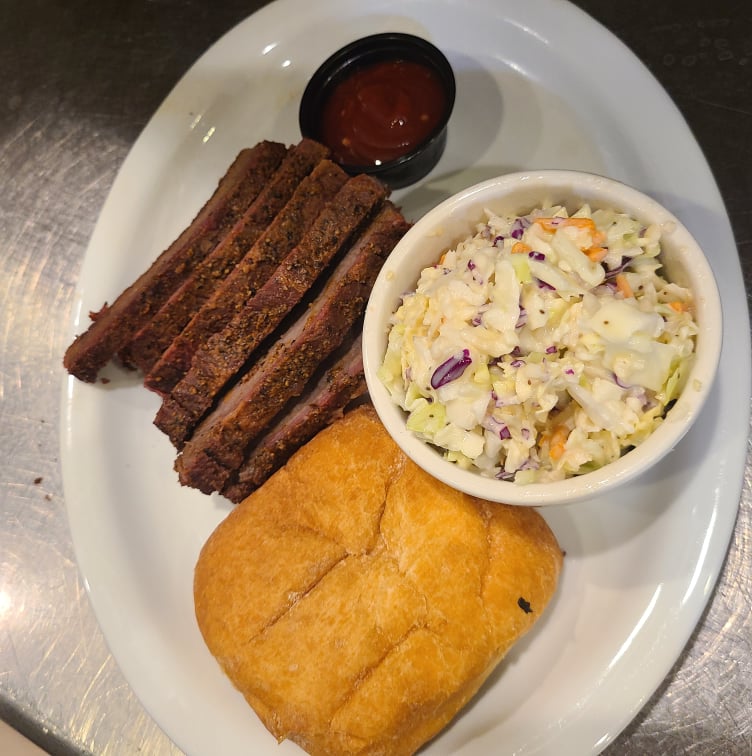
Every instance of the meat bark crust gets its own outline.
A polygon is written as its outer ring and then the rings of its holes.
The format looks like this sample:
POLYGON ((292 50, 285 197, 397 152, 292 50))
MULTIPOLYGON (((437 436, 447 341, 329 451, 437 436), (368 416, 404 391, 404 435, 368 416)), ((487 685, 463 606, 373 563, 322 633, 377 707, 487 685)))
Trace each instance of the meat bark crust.
POLYGON ((230 229, 260 190, 256 177, 270 163, 278 164, 287 149, 284 145, 274 142, 263 141, 252 148, 242 150, 219 182, 218 187, 190 224, 180 235, 133 284, 123 291, 110 306, 105 304, 99 312, 91 316, 93 321, 87 330, 77 336, 65 352, 63 364, 70 374, 85 382, 95 382, 98 373, 131 339, 144 322, 144 318, 155 312, 213 249, 230 229))
POLYGON ((328 370, 310 391, 304 395, 250 451, 241 467, 222 491, 223 495, 237 505, 287 462, 290 456, 321 430, 343 415, 345 408, 352 402, 365 394, 367 390, 363 369, 362 350, 362 339, 359 333, 349 349, 332 368, 328 370))
POLYGON ((258 177, 264 184, 259 193, 227 235, 169 298, 149 322, 145 323, 126 348, 123 359, 147 373, 203 304, 222 283, 286 204, 299 184, 328 153, 327 148, 309 139, 305 139, 290 149, 270 177, 258 177))
POLYGON ((322 160, 301 183, 289 201, 224 282, 196 314, 165 351, 146 377, 144 385, 165 397, 175 388, 189 370, 195 353, 216 332, 222 329, 246 304, 269 278, 280 263, 300 241, 326 205, 342 187, 348 178, 344 171, 329 160, 322 160))
POLYGON ((328 264, 356 237, 366 222, 385 199, 386 188, 364 175, 349 180, 316 219, 310 229, 251 300, 194 355, 191 369, 176 386, 157 414, 155 424, 168 435, 175 446, 180 449, 194 426, 209 409, 218 393, 238 372, 265 338, 271 333, 303 298, 328 264), (175 403, 181 406, 176 412, 175 403))
POLYGON ((270 423, 287 402, 299 396, 319 365, 342 344, 348 332, 361 316, 378 271, 396 242, 407 230, 408 224, 391 203, 387 203, 381 213, 342 260, 308 312, 292 325, 276 345, 223 397, 222 401, 198 428, 174 464, 182 484, 198 488, 205 493, 222 491, 230 475, 242 465, 247 448, 270 423))

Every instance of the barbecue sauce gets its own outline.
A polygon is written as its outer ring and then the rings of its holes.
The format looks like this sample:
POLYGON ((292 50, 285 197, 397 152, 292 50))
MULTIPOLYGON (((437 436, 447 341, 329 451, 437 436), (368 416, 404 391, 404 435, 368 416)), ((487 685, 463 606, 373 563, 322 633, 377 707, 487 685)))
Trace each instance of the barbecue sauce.
POLYGON ((324 105, 322 117, 321 138, 331 149, 336 160, 350 165, 378 165, 398 158, 408 153, 430 136, 445 115, 447 98, 439 76, 431 69, 419 63, 405 60, 392 60, 377 63, 356 71, 335 86, 324 105))

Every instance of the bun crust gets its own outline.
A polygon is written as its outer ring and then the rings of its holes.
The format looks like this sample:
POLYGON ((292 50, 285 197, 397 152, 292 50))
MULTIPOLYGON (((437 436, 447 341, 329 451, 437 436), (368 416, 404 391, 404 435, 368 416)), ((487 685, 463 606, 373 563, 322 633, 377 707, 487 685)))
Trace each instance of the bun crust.
POLYGON ((290 739, 314 756, 357 754, 411 754, 442 729, 469 700, 512 645, 538 620, 555 591, 562 563, 562 550, 542 517, 535 510, 485 502, 456 491, 431 478, 402 454, 369 405, 353 410, 313 439, 267 482, 231 512, 205 544, 196 567, 194 585, 196 619, 209 650, 276 739, 290 739))

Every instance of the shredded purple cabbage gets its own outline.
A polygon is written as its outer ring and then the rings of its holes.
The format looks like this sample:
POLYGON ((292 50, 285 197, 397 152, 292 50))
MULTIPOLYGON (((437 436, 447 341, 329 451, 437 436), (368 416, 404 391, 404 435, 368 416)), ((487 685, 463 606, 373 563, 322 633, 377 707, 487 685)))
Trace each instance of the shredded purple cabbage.
POLYGON ((513 367, 518 368, 523 366, 526 364, 524 360, 518 359, 516 359, 510 363, 511 367, 513 367))
POLYGON ((553 354, 557 352, 558 352, 558 348, 554 345, 550 345, 546 350, 546 354, 553 354))
POLYGON ((546 290, 554 291, 555 287, 552 285, 540 279, 535 279, 537 280, 537 284, 539 288, 546 290))
POLYGON ((470 354, 468 349, 463 349, 461 354, 452 356, 436 368, 431 378, 431 385, 435 390, 458 378, 463 374, 467 366, 471 364, 470 354))
POLYGON ((527 313, 524 307, 520 307, 519 316, 515 326, 515 328, 522 328, 527 322, 527 313))
POLYGON ((538 261, 543 261, 546 259, 546 255, 544 253, 533 250, 528 253, 529 258, 538 261))
POLYGON ((610 269, 606 269, 605 277, 607 281, 614 278, 619 274, 625 270, 633 259, 627 256, 623 256, 620 263, 617 267, 610 269))
POLYGON ((506 424, 492 416, 489 416, 483 420, 482 425, 486 430, 498 436, 500 440, 511 439, 511 433, 506 424))
MULTIPOLYGON (((518 469, 512 472, 508 472, 502 468, 495 476, 498 479, 508 481, 514 480, 516 473, 519 471, 530 469, 539 469, 540 463, 536 460, 528 458, 525 462, 522 463, 518 469)), ((525 435, 526 428, 522 428, 523 435, 525 435)))
POLYGON ((612 373, 613 379, 616 384, 617 385, 621 388, 623 389, 627 389, 631 388, 630 384, 627 384, 620 380, 616 373, 612 373))
POLYGON ((522 238, 526 225, 525 221, 521 218, 517 217, 513 223, 511 229, 510 234, 514 239, 518 240, 522 238))

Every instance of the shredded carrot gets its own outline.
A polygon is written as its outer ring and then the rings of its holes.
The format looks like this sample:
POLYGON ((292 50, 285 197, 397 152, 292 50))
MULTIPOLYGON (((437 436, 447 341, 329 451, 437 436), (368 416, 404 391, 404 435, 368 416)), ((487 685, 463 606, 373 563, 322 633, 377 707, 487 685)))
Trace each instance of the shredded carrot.
POLYGON ((618 290, 625 298, 629 298, 634 297, 634 294, 626 276, 622 273, 616 275, 615 280, 616 285, 618 290))
POLYGON ((439 265, 443 265, 445 261, 447 254, 445 251, 441 256, 439 260, 439 265))
POLYGON ((607 240, 607 236, 602 230, 595 229, 592 234, 592 240, 593 246, 604 246, 607 240))
POLYGON ((524 253, 526 254, 533 250, 529 245, 519 241, 512 246, 511 251, 512 254, 519 254, 524 253))
POLYGON ((564 454, 566 442, 568 438, 569 432, 565 425, 559 425, 552 432, 549 441, 549 455, 552 460, 556 461, 564 454))
POLYGON ((688 308, 686 304, 680 301, 673 301, 668 303, 669 307, 670 307, 675 311, 679 313, 688 311, 688 308))
POLYGON ((584 250, 584 252, 592 262, 600 262, 606 257, 608 253, 608 249, 604 247, 598 246, 592 246, 584 250))
POLYGON ((593 220, 588 218, 573 217, 569 218, 558 218, 540 217, 534 219, 534 222, 540 225, 545 231, 553 233, 559 228, 566 226, 571 226, 588 229, 593 233, 598 233, 593 220))

